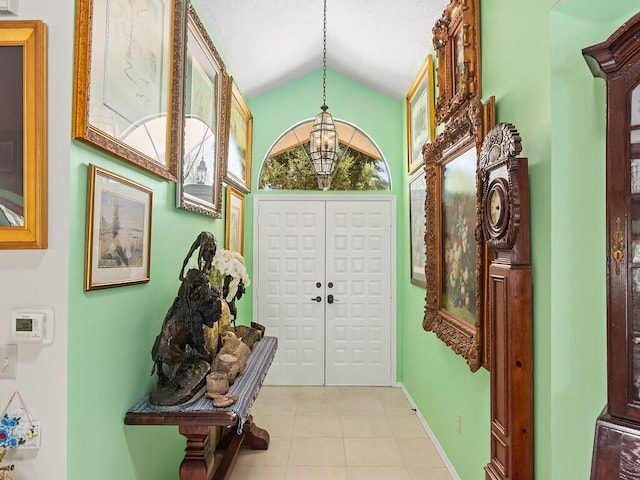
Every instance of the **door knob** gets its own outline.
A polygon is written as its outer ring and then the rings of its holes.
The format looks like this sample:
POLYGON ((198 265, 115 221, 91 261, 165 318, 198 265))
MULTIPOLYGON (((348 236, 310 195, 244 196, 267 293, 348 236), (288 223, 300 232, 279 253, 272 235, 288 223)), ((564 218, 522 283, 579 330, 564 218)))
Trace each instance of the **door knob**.
POLYGON ((333 301, 338 301, 336 300, 334 300, 334 296, 331 294, 330 293, 327 297, 327 301, 329 304, 333 304, 335 302, 333 301))
POLYGON ((318 296, 314 298, 311 298, 312 301, 321 302, 322 300, 321 296, 318 296))

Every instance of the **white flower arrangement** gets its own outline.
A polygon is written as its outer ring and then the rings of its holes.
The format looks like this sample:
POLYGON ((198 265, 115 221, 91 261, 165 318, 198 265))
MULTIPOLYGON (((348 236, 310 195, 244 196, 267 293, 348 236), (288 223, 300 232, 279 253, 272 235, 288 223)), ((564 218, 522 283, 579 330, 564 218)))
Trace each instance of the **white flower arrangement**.
POLYGON ((211 280, 214 285, 218 285, 221 292, 225 277, 230 276, 232 279, 229 285, 229 291, 224 301, 231 302, 235 297, 241 280, 245 288, 249 286, 250 282, 244 262, 244 258, 239 253, 224 249, 219 249, 213 259, 211 272, 209 274, 211 280))

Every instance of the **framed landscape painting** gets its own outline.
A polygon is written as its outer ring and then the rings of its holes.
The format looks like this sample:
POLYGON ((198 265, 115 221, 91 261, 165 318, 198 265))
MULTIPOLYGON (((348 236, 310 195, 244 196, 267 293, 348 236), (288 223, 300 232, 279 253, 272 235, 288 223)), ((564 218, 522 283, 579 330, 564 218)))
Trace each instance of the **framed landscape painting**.
POLYGON ((424 169, 420 169, 412 175, 409 180, 410 210, 410 239, 411 275, 410 279, 411 283, 424 288, 426 286, 425 267, 426 252, 425 237, 425 208, 426 186, 424 169))
POLYGON ((429 54, 407 95, 405 105, 406 110, 408 157, 407 169, 410 174, 423 164, 422 149, 424 144, 433 141, 435 136, 434 105, 433 56, 429 54))
POLYGON ((240 190, 246 193, 250 192, 251 186, 252 138, 253 128, 253 117, 236 84, 232 79, 230 79, 231 97, 229 104, 229 112, 227 124, 228 130, 226 174, 225 178, 226 182, 233 185, 240 190))
POLYGON ((234 251, 244 256, 244 245, 245 197, 243 193, 235 189, 231 186, 227 186, 226 197, 225 239, 225 249, 234 251))
POLYGON ((150 278, 150 258, 152 190, 94 165, 89 164, 86 230, 84 290, 91 290, 147 282, 150 278))

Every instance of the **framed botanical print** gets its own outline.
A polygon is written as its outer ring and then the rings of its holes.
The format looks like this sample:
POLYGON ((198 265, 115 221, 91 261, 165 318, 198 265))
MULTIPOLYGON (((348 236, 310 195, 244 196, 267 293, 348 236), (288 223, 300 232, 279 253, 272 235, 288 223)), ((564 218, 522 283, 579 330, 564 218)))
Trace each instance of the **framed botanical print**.
POLYGON ((84 291, 147 282, 150 278, 150 257, 152 194, 150 189, 116 174, 90 164, 88 182, 85 254, 85 266, 84 291))
POLYGON ((226 67, 192 5, 189 3, 187 17, 187 31, 184 90, 184 135, 176 202, 178 207, 217 218, 221 218, 222 184, 225 156, 226 118, 228 95, 226 67))
POLYGON ((426 60, 417 76, 406 97, 405 103, 407 131, 408 161, 407 169, 409 173, 415 171, 423 163, 422 152, 422 147, 425 143, 433 141, 435 136, 434 105, 433 60, 432 55, 428 55, 426 60))
POLYGON ((229 84, 231 91, 227 124, 228 128, 226 171, 225 178, 226 182, 233 185, 240 190, 246 193, 250 192, 251 186, 252 138, 253 124, 253 117, 241 93, 233 79, 230 79, 229 84))
POLYGON ((47 98, 46 68, 47 64, 46 24, 38 20, 9 20, 0 22, 0 64, 3 68, 0 95, 0 249, 47 249, 47 98))
POLYGON ((234 251, 243 255, 244 245, 244 231, 245 209, 245 195, 228 184, 226 191, 226 204, 225 227, 225 249, 234 251))
POLYGON ((474 96, 481 97, 481 82, 479 0, 450 0, 441 17, 436 23, 433 29, 433 42, 437 63, 437 71, 436 78, 438 89, 438 94, 435 107, 435 120, 436 124, 448 121, 468 99, 474 96))
POLYGON ((410 279, 411 283, 424 288, 426 286, 425 267, 426 250, 425 241, 425 204, 426 190, 425 173, 424 169, 418 169, 409 179, 410 233, 410 264, 411 272, 410 279))
POLYGON ((445 129, 432 144, 426 145, 424 150, 425 166, 425 240, 426 244, 425 279, 427 294, 423 326, 426 331, 432 331, 456 352, 464 357, 472 371, 476 371, 484 363, 485 333, 484 290, 487 267, 486 259, 487 251, 481 232, 480 204, 481 198, 477 174, 480 147, 485 134, 490 127, 485 120, 494 118, 487 110, 494 107, 493 100, 484 105, 475 97, 462 107, 458 115, 448 122, 445 129))
POLYGON ((74 78, 73 137, 107 152, 168 180, 175 180, 180 149, 182 126, 180 95, 182 84, 185 0, 77 0, 76 5, 76 33, 74 78))

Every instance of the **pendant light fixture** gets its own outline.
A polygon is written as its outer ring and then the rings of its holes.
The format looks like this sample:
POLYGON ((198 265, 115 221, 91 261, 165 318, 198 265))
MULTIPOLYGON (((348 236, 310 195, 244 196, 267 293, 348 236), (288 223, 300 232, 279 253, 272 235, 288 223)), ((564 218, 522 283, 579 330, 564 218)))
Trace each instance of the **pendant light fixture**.
POLYGON ((326 0, 324 0, 323 43, 323 104, 321 107, 321 112, 317 114, 310 135, 310 144, 309 157, 316 175, 319 188, 323 190, 328 190, 334 175, 338 161, 338 137, 332 116, 328 111, 328 107, 326 104, 326 35, 327 27, 326 0))

